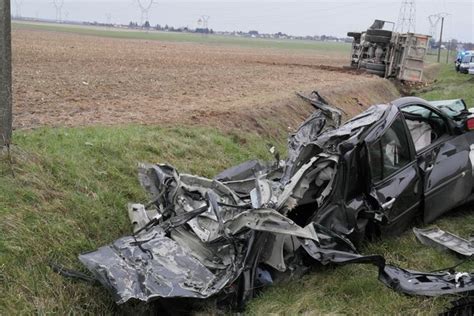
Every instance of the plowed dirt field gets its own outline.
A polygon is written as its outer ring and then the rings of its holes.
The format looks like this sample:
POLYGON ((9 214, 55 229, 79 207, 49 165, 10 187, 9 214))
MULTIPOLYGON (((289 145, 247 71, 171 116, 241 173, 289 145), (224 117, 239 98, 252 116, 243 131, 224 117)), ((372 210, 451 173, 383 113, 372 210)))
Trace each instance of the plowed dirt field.
POLYGON ((47 31, 17 29, 13 32, 14 86, 14 125, 16 129, 34 128, 41 126, 76 126, 96 124, 106 125, 128 123, 163 124, 203 124, 226 128, 244 126, 254 128, 259 117, 272 116, 287 123, 298 122, 312 109, 296 98, 293 92, 318 90, 329 98, 335 99, 350 114, 357 112, 360 105, 364 106, 376 101, 387 101, 395 94, 387 86, 386 80, 366 75, 356 75, 341 68, 347 63, 347 55, 343 52, 322 52, 259 48, 242 48, 233 46, 107 38, 47 31))

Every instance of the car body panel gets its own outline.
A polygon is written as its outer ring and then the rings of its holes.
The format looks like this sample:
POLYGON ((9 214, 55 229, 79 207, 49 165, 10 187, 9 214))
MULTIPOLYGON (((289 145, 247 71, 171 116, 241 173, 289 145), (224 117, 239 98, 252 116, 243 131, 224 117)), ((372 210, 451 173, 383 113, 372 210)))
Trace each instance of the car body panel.
POLYGON ((439 101, 438 107, 432 106, 425 101, 418 98, 408 98, 403 102, 398 102, 397 106, 402 110, 410 106, 419 106, 431 111, 443 119, 447 130, 445 135, 417 153, 417 159, 422 175, 424 202, 424 222, 430 222, 451 209, 462 203, 468 198, 472 191, 472 163, 470 157, 470 146, 466 138, 465 134, 457 134, 453 128, 455 124, 445 111, 438 109, 442 103, 450 103, 446 101, 439 101))

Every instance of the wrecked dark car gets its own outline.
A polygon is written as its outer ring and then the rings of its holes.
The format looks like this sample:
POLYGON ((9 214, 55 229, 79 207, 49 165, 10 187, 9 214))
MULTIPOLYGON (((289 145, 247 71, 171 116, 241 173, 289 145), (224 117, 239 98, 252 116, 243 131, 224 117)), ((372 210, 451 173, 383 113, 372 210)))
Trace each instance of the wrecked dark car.
POLYGON ((457 206, 470 201, 473 189, 474 147, 474 121, 466 107, 453 109, 449 103, 432 105, 420 98, 402 98, 388 104, 376 105, 339 126, 341 111, 330 106, 316 93, 310 99, 317 109, 289 139, 287 159, 270 162, 250 161, 224 171, 212 179, 180 173, 170 165, 140 165, 139 181, 149 194, 151 200, 147 205, 129 204, 129 214, 135 234, 120 239, 93 252, 83 254, 78 258, 114 296, 118 304, 133 299, 149 302, 156 299, 179 298, 203 299, 217 296, 239 310, 257 289, 291 276, 299 276, 315 264, 370 263, 378 268, 380 281, 395 290, 405 293, 431 296, 474 291, 474 274, 454 272, 425 273, 403 269, 385 263, 384 258, 378 255, 366 256, 358 254, 355 246, 368 235, 399 234, 415 217, 429 222, 457 206))

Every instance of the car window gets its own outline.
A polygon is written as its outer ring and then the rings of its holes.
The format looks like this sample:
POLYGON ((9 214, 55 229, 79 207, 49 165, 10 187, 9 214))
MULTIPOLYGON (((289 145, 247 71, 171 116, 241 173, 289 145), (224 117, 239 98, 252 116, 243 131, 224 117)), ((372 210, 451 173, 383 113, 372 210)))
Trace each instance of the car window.
MULTIPOLYGON (((426 147, 445 135, 449 135, 449 131, 447 123, 440 115, 425 106, 414 104, 402 108, 401 110, 404 115, 411 136, 417 152, 426 147)), ((456 111, 451 106, 445 105, 440 105, 437 107, 446 112, 451 111, 456 111)))
POLYGON ((408 139, 406 134, 406 130, 401 117, 398 117, 380 139, 370 145, 369 146, 369 152, 372 177, 373 182, 377 182, 386 178, 409 163, 411 160, 408 139))
POLYGON ((474 56, 472 55, 467 55, 463 57, 462 61, 463 63, 467 63, 474 62, 474 56))

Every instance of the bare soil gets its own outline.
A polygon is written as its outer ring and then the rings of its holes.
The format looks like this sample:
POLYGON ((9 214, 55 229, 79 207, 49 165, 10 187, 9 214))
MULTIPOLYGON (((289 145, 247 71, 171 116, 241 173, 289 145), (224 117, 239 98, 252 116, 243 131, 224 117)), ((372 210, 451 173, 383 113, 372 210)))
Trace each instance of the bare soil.
POLYGON ((367 75, 361 75, 341 67, 347 63, 347 56, 339 52, 331 53, 322 53, 269 49, 242 48, 200 44, 118 39, 39 31, 15 30, 13 34, 14 84, 14 128, 23 129, 45 126, 79 126, 95 124, 107 125, 129 123, 158 124, 204 124, 226 129, 232 127, 263 128, 258 121, 268 118, 291 127, 307 115, 313 108, 297 98, 293 92, 317 90, 330 100, 345 109, 349 116, 355 114, 368 105, 393 99, 398 93, 387 80, 367 75))

